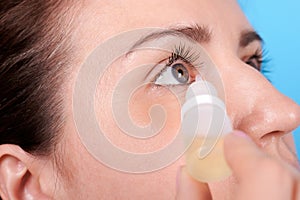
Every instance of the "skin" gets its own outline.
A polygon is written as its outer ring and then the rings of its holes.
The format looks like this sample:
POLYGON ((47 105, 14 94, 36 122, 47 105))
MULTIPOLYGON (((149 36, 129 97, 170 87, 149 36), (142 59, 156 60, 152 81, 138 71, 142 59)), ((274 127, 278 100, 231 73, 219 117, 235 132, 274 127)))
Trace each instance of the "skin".
MULTIPOLYGON (((230 198, 235 199, 262 199, 273 199, 277 200, 284 199, 299 199, 299 189, 300 185, 299 178, 299 172, 296 168, 292 167, 285 162, 277 158, 271 157, 267 154, 261 151, 253 141, 243 132, 235 132, 225 137, 225 154, 230 167, 234 170, 234 175, 237 180, 236 189, 230 198), (241 150, 238 152, 231 147, 239 148, 241 150), (243 159, 243 162, 239 162, 243 157, 248 159, 243 159)), ((197 182, 188 175, 184 167, 179 170, 179 183, 177 197, 176 199, 206 199, 208 200, 213 199, 213 195, 209 188, 208 184, 197 182)))
MULTIPOLYGON (((131 0, 121 1, 102 1, 90 0, 80 4, 74 19, 76 26, 72 33, 72 38, 75 57, 72 64, 72 70, 63 88, 65 96, 65 108, 66 122, 63 136, 58 146, 57 155, 62 165, 58 168, 50 158, 35 158, 14 145, 4 145, 0 146, 1 164, 1 196, 5 199, 156 199, 175 199, 176 195, 180 199, 182 195, 195 194, 194 199, 205 196, 215 199, 232 199, 236 197, 243 199, 251 193, 258 195, 264 193, 269 194, 268 190, 251 190, 251 185, 269 185, 278 184, 283 182, 281 178, 273 179, 263 178, 277 173, 276 168, 284 172, 285 181, 289 182, 284 191, 293 191, 293 183, 298 181, 298 174, 281 162, 286 159, 278 149, 281 136, 294 130, 300 123, 300 109, 298 105, 278 92, 258 71, 246 64, 245 58, 251 57, 260 46, 259 42, 254 42, 244 48, 239 47, 239 41, 241 32, 252 29, 236 2, 232 0, 170 1, 135 1, 131 0), (160 27, 164 28, 178 24, 194 24, 207 25, 212 32, 212 39, 202 45, 218 67, 218 72, 222 78, 225 90, 227 111, 235 129, 244 131, 251 139, 238 136, 231 136, 225 146, 226 157, 233 170, 233 176, 224 181, 205 185, 195 182, 184 172, 180 166, 184 165, 184 158, 178 159, 175 163, 161 170, 150 173, 137 175, 118 172, 100 163, 88 152, 78 136, 72 116, 72 93, 79 67, 93 50, 106 39, 111 37, 121 32, 143 27, 160 27), (250 155, 247 164, 252 167, 250 171, 246 166, 237 164, 245 161, 244 157, 231 151, 235 149, 244 149, 244 155, 250 155), (258 165, 259 161, 269 158, 266 154, 271 154, 277 159, 271 159, 270 163, 258 165), (179 168, 179 175, 179 189, 176 189, 176 176, 179 168), (267 168, 276 169, 271 173, 267 173, 267 168), (249 184, 244 183, 248 177, 249 184), (262 176, 263 181, 257 179, 262 176)), ((175 101, 169 101, 174 97, 163 88, 157 89, 146 86, 139 89, 133 96, 131 103, 139 99, 139 103, 130 105, 130 110, 132 117, 138 125, 148 124, 149 119, 145 114, 151 105, 159 103, 165 106, 166 112, 171 117, 167 119, 165 127, 159 135, 145 142, 138 141, 125 136, 119 130, 114 122, 108 102, 111 97, 113 88, 122 75, 133 69, 141 61, 137 59, 129 64, 123 64, 123 68, 117 67, 118 61, 104 74, 104 78, 99 82, 95 107, 99 123, 112 141, 116 145, 129 151, 140 152, 149 152, 162 147, 172 138, 180 123, 180 108, 175 101)), ((248 199, 259 199, 255 196, 248 199)))

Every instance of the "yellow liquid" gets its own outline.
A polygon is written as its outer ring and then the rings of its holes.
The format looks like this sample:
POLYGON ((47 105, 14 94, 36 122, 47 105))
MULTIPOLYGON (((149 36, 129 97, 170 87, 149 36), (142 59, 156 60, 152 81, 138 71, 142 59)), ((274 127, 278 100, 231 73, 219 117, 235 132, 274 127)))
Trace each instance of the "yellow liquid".
POLYGON ((203 142, 203 138, 195 138, 192 144, 186 153, 187 170, 190 175, 197 180, 203 182, 207 182, 220 181, 226 178, 232 174, 231 170, 227 164, 224 156, 223 147, 223 139, 221 138, 215 145, 208 155, 201 159, 199 155, 200 149, 203 142))

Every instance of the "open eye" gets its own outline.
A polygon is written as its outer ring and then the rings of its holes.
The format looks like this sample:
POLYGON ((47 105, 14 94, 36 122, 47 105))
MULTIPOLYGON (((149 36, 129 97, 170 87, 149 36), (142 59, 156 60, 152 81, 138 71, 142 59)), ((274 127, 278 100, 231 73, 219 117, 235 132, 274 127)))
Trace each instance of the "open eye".
POLYGON ((199 53, 195 52, 194 49, 184 46, 179 46, 174 48, 174 50, 170 57, 168 58, 164 68, 157 74, 155 80, 153 81, 155 85, 168 86, 185 85, 189 84, 193 82, 195 77, 200 73, 197 69, 201 67, 203 63, 196 63, 199 57, 199 53))
POLYGON ((262 60, 262 56, 258 55, 255 55, 253 56, 246 61, 246 65, 247 64, 251 66, 259 71, 261 71, 261 66, 263 61, 262 60))
POLYGON ((168 66, 160 73, 155 82, 155 84, 160 85, 177 85, 186 84, 190 83, 191 78, 192 79, 189 71, 187 67, 182 63, 175 63, 174 65, 168 66))
POLYGON ((258 49, 254 54, 247 59, 246 58, 245 63, 254 68, 258 70, 259 71, 261 71, 263 60, 263 51, 260 49, 258 49))

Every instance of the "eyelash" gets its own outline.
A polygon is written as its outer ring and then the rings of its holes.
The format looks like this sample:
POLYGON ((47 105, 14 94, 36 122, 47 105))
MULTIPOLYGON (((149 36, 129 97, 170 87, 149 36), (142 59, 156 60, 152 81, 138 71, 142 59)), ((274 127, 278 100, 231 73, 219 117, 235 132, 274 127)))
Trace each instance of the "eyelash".
POLYGON ((249 59, 249 60, 254 59, 256 60, 259 65, 259 68, 257 70, 261 71, 260 70, 260 66, 262 65, 263 59, 263 55, 262 51, 258 49, 254 54, 255 55, 252 55, 249 59))
MULTIPOLYGON (((259 71, 271 82, 270 78, 269 77, 270 73, 272 73, 272 68, 270 68, 269 63, 271 60, 271 58, 269 56, 268 51, 267 49, 263 47, 262 49, 257 49, 255 53, 248 59, 248 61, 254 58, 259 65, 257 69, 257 67, 253 67, 259 71)), ((248 65, 247 61, 244 63, 247 63, 248 65)))
MULTIPOLYGON (((184 45, 180 44, 180 45, 174 47, 174 48, 171 54, 168 58, 161 61, 158 63, 162 63, 164 62, 166 63, 162 70, 156 75, 153 81, 154 83, 158 78, 167 68, 172 66, 172 65, 178 61, 182 61, 183 62, 187 65, 189 72, 195 72, 196 74, 197 69, 201 68, 203 65, 203 63, 196 63, 200 55, 195 52, 192 47, 187 47, 184 45)), ((175 85, 169 84, 171 85, 163 85, 165 86, 170 87, 181 86, 179 85, 175 85)), ((161 85, 156 85, 157 87, 161 87, 161 85)), ((191 75, 194 73, 190 73, 191 75)))
POLYGON ((268 49, 264 48, 263 48, 261 52, 262 58, 261 69, 261 73, 271 82, 270 78, 269 76, 271 72, 272 74, 272 69, 270 65, 270 63, 272 60, 269 54, 269 53, 268 49))
MULTIPOLYGON (((175 47, 171 55, 168 59, 168 62, 166 66, 170 66, 178 60, 182 60, 183 61, 187 64, 189 64, 196 63, 194 62, 198 59, 199 55, 194 52, 193 53, 193 49, 185 46, 186 45, 178 45, 180 46, 175 46, 175 47)), ((195 66, 194 64, 193 66, 195 66)), ((197 64, 196 66, 198 66, 197 64)))
MULTIPOLYGON (((193 49, 184 45, 178 45, 180 46, 175 46, 173 51, 169 57, 168 58, 162 61, 159 63, 165 62, 165 60, 167 60, 167 62, 164 68, 158 73, 153 82, 155 82, 160 75, 162 73, 169 67, 176 62, 180 60, 184 62, 188 66, 191 71, 195 70, 195 71, 205 65, 203 64, 205 63, 199 63, 197 64, 195 63, 198 59, 200 55, 193 51, 193 49)), ((244 61, 246 63, 252 59, 255 59, 259 66, 254 68, 261 72, 263 74, 264 74, 267 79, 271 82, 268 76, 269 73, 271 73, 271 69, 269 68, 267 64, 272 60, 268 58, 268 51, 264 48, 262 49, 257 49, 255 52, 248 60, 244 61)), ((175 86, 177 85, 166 85, 169 87, 175 86)))

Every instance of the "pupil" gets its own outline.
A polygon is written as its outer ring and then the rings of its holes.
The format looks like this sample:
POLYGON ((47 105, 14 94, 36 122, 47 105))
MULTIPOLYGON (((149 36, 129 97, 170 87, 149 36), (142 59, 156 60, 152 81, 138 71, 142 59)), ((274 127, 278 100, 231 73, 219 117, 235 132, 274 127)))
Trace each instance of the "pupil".
POLYGON ((179 77, 183 76, 183 70, 182 69, 178 69, 179 76, 178 74, 179 77))

